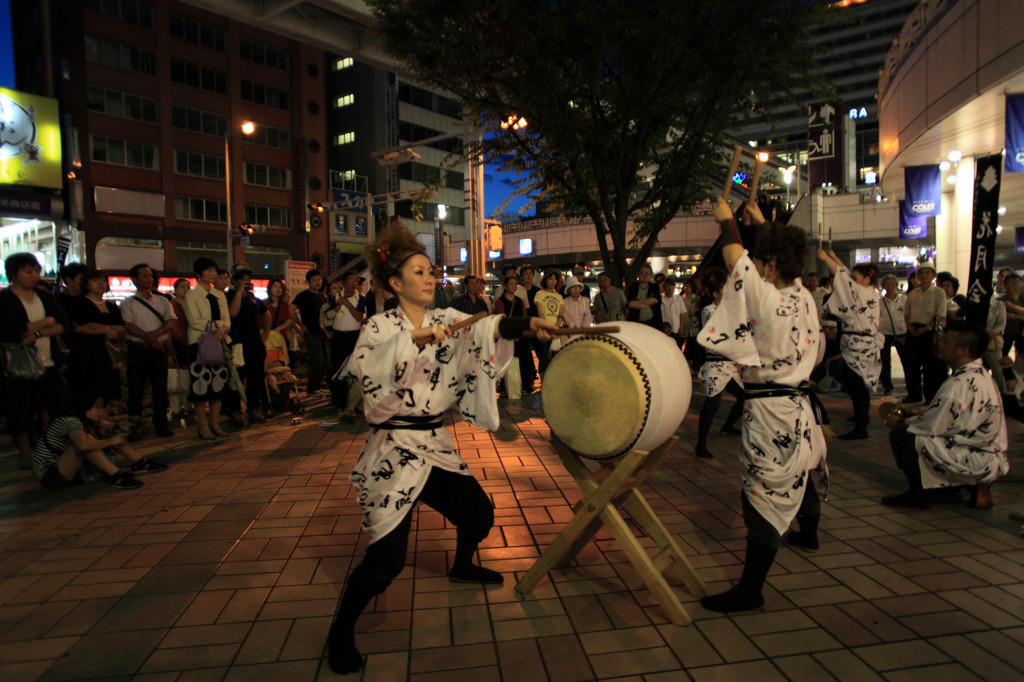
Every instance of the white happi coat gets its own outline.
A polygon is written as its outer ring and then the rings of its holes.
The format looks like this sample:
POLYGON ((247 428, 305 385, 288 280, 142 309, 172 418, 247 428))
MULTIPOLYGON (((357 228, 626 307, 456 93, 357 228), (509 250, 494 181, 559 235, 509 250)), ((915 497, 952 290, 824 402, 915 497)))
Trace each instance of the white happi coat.
POLYGON ((907 420, 909 432, 917 435, 915 440, 920 459, 923 488, 947 487, 968 484, 989 483, 1008 472, 1009 467, 1005 452, 1007 448, 1007 433, 1001 396, 995 382, 985 369, 981 359, 976 359, 954 371, 940 387, 926 412, 907 420))
POLYGON ((879 330, 879 318, 882 313, 880 295, 876 289, 862 286, 853 281, 848 270, 844 267, 836 273, 832 293, 825 305, 824 310, 841 319, 840 347, 844 363, 863 378, 869 390, 877 385, 881 373, 880 352, 884 344, 884 337, 879 330))
MULTIPOLYGON (((722 392, 731 379, 735 379, 742 386, 739 365, 731 360, 708 357, 701 366, 697 376, 704 383, 706 397, 712 397, 722 392)), ((716 304, 712 302, 701 310, 702 326, 706 326, 709 320, 717 308, 716 304)))
MULTIPOLYGON (((739 364, 741 379, 750 390, 754 384, 774 384, 794 388, 807 381, 818 358, 821 345, 819 319, 813 298, 797 279, 792 286, 782 290, 761 279, 746 250, 734 267, 725 286, 722 302, 698 337, 699 343, 710 351, 725 355, 739 364)), ((815 475, 819 494, 824 497, 827 493, 826 445, 808 396, 801 395, 746 399, 740 454, 744 492, 754 508, 782 534, 790 527, 802 501, 808 473, 815 475)))
MULTIPOLYGON (((513 343, 494 337, 497 316, 485 318, 440 343, 421 347, 411 341, 412 324, 399 308, 372 316, 364 326, 352 355, 340 374, 351 374, 361 385, 366 420, 371 425, 402 417, 440 415, 456 404, 465 421, 491 431, 500 425, 494 386, 513 356, 513 343)), ((364 512, 363 526, 372 544, 394 529, 412 508, 432 467, 468 475, 469 469, 455 449, 449 432, 443 427, 433 430, 393 429, 372 429, 349 478, 358 491, 358 503, 364 512)), ((470 316, 451 308, 427 310, 421 327, 429 327, 438 322, 447 326, 470 316)))

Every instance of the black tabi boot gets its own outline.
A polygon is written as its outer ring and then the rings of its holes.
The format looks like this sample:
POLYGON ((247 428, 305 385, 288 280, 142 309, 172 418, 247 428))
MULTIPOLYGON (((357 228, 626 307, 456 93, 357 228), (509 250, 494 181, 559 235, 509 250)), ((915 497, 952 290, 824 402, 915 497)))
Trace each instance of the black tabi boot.
POLYGON ((359 671, 363 664, 363 659, 354 642, 354 627, 358 618, 375 595, 363 589, 347 586, 341 599, 336 617, 330 628, 327 641, 329 666, 335 673, 343 675, 359 671))
POLYGON ((457 537, 456 552, 449 573, 449 580, 453 582, 501 585, 504 580, 502 574, 471 563, 480 541, 457 537))
POLYGON ((702 606, 711 611, 726 613, 738 611, 761 609, 764 604, 762 590, 767 574, 773 563, 777 552, 775 548, 748 540, 743 572, 739 583, 726 592, 700 599, 702 606))
POLYGON ((699 414, 698 425, 698 432, 697 443, 695 447, 695 452, 699 458, 713 458, 713 454, 707 449, 707 438, 718 407, 718 405, 711 399, 706 399, 699 414))

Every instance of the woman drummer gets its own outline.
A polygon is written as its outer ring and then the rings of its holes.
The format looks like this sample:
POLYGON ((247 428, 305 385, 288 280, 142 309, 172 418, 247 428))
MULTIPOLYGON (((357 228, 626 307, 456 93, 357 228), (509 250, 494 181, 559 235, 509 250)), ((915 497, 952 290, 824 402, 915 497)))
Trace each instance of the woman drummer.
POLYGON ((344 369, 361 383, 369 434, 351 475, 364 516, 362 526, 370 541, 362 562, 350 573, 328 636, 330 668, 341 675, 361 669, 362 659, 353 641, 356 620, 371 599, 385 590, 404 567, 412 516, 410 512, 415 503, 424 502, 439 512, 456 527, 456 549, 448 574, 451 581, 501 585, 501 574, 472 563, 477 547, 493 526, 493 506, 455 449, 450 435, 443 425, 443 415, 453 405, 467 422, 493 431, 500 425, 494 386, 512 357, 513 345, 505 339, 519 338, 528 329, 536 330, 538 338, 549 341, 554 326, 540 318, 489 317, 452 334, 450 326, 468 316, 452 308, 429 310, 436 282, 423 246, 401 226, 387 229, 365 252, 374 280, 397 296, 399 307, 369 318, 344 369))
POLYGON ((843 440, 856 440, 868 438, 867 425, 869 420, 870 394, 877 384, 881 373, 880 352, 885 340, 879 329, 881 308, 880 296, 876 286, 877 268, 872 264, 858 264, 850 272, 831 250, 827 251, 819 247, 818 256, 834 273, 833 292, 825 305, 825 311, 840 319, 840 347, 844 364, 842 378, 843 387, 853 404, 855 426, 851 432, 837 436, 843 440))
POLYGON ((800 533, 790 535, 790 543, 815 551, 820 507, 814 478, 826 490, 825 442, 810 399, 808 378, 818 359, 820 343, 819 322, 813 298, 799 281, 806 255, 806 236, 801 229, 780 224, 766 225, 760 210, 752 204, 746 209, 754 224, 762 226, 750 255, 744 249, 727 203, 719 198, 714 213, 721 226, 722 254, 730 274, 721 303, 699 336, 700 344, 740 364, 746 399, 740 451, 743 517, 748 530, 744 567, 740 582, 725 593, 703 598, 700 603, 711 611, 729 612, 763 607, 762 587, 777 552, 781 537, 796 517, 800 523, 800 533))

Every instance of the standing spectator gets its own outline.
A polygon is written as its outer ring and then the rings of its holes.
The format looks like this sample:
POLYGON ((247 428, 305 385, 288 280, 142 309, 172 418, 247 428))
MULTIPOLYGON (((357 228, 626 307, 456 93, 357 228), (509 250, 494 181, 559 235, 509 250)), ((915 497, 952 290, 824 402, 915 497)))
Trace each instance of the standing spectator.
POLYGON ((819 286, 819 277, 817 272, 808 272, 804 278, 803 283, 813 298, 819 319, 823 319, 823 314, 824 296, 828 293, 823 287, 819 286))
POLYGON ((126 369, 128 388, 127 412, 130 416, 141 418, 145 385, 148 379, 152 392, 153 424, 157 437, 171 437, 173 433, 168 425, 168 353, 173 352, 171 341, 171 331, 178 323, 169 299, 153 292, 155 277, 153 270, 145 262, 133 266, 128 273, 136 289, 136 293, 122 302, 120 310, 127 332, 129 363, 126 369))
POLYGON ((61 268, 58 280, 63 286, 63 291, 56 294, 57 301, 64 309, 66 313, 72 304, 73 299, 81 295, 80 278, 83 273, 88 270, 87 266, 78 262, 72 262, 66 264, 61 268))
POLYGON ((653 276, 653 281, 657 288, 658 294, 664 296, 664 285, 666 278, 665 274, 660 272, 653 276))
POLYGON ((1016 373, 1024 369, 1024 316, 1019 311, 1020 306, 1024 304, 1024 299, 1021 294, 1021 277, 1012 271, 1005 275, 1003 280, 1004 292, 1002 299, 1007 310, 1007 320, 1004 335, 1004 342, 1002 350, 1005 382, 1007 391, 1011 393, 1016 393, 1017 383, 1016 373), (1016 355, 1013 363, 1009 363, 1009 355, 1012 348, 1016 348, 1016 355))
POLYGON ((394 308, 398 306, 398 299, 388 290, 375 282, 371 283, 371 295, 366 297, 366 319, 372 316, 394 308))
POLYGON ((892 348, 895 348, 902 367, 906 364, 904 357, 906 340, 907 326, 905 318, 906 297, 898 292, 898 279, 893 275, 888 275, 881 281, 884 292, 881 300, 882 308, 880 319, 880 330, 884 338, 884 344, 881 354, 881 370, 880 381, 885 395, 892 395, 894 388, 891 377, 892 361, 892 348))
POLYGON ((936 274, 935 268, 929 263, 924 263, 917 270, 919 285, 906 296, 905 318, 908 325, 907 348, 907 362, 904 367, 909 395, 904 399, 904 403, 930 402, 946 376, 946 365, 933 355, 934 328, 946 319, 946 305, 944 292, 932 284, 936 274))
MULTIPOLYGON (((563 298, 556 290, 561 274, 555 269, 548 269, 544 274, 541 281, 542 289, 535 294, 534 299, 538 317, 544 318, 548 323, 557 326, 559 314, 563 298)), ((541 377, 545 373, 550 360, 550 354, 552 342, 548 341, 542 341, 538 352, 539 370, 541 377)))
POLYGON ((263 302, 270 316, 270 330, 280 333, 287 343, 289 339, 289 331, 295 323, 292 317, 291 307, 285 293, 285 287, 283 281, 279 279, 270 279, 267 288, 267 299, 263 302))
POLYGON ((452 302, 451 307, 468 315, 473 315, 481 312, 490 313, 487 302, 482 296, 484 285, 484 278, 473 275, 465 275, 464 282, 465 293, 455 298, 452 302))
MULTIPOLYGON (((357 289, 359 277, 358 272, 353 269, 344 273, 342 277, 342 290, 336 301, 334 309, 333 330, 331 353, 332 362, 331 373, 333 378, 352 353, 358 340, 362 324, 366 316, 366 299, 357 289)), ((349 401, 350 386, 349 377, 332 381, 332 402, 339 411, 339 422, 346 424, 353 423, 353 415, 349 401)))
POLYGON ((954 276, 949 271, 944 271, 936 276, 936 285, 942 289, 946 298, 947 318, 953 318, 964 319, 966 312, 967 300, 965 296, 958 293, 960 283, 958 278, 954 276))
POLYGON ((919 286, 920 282, 919 274, 917 270, 908 272, 906 279, 907 284, 904 296, 909 296, 910 292, 919 286))
MULTIPOLYGON (((520 269, 519 286, 516 293, 525 301, 528 316, 533 317, 538 316, 535 300, 536 295, 539 290, 534 281, 536 276, 534 266, 525 263, 520 269)), ((536 357, 536 364, 531 364, 529 374, 522 376, 523 389, 532 391, 532 384, 541 377, 537 368, 543 361, 543 366, 546 368, 548 350, 544 343, 535 337, 528 340, 531 348, 536 357)))
POLYGON ((559 314, 559 323, 569 327, 585 327, 593 325, 593 319, 590 309, 590 300, 582 297, 582 284, 574 277, 569 277, 566 281, 565 289, 568 295, 562 302, 559 314))
POLYGON ((675 295, 676 285, 675 277, 667 277, 663 285, 663 297, 661 305, 662 310, 663 330, 671 337, 681 349, 684 342, 684 331, 687 331, 689 324, 686 307, 681 297, 675 295))
MULTIPOLYGON (((263 302, 252 294, 251 271, 244 268, 235 270, 231 277, 231 286, 226 296, 231 325, 232 357, 236 356, 239 347, 244 364, 239 367, 238 373, 245 386, 245 399, 249 424, 266 422, 266 411, 270 408, 264 376, 266 357, 265 337, 269 333, 270 317, 263 302)), ((224 397, 233 425, 242 426, 240 398, 234 391, 224 397)))
POLYGON ((189 280, 180 277, 173 283, 173 295, 169 301, 175 316, 176 327, 172 329, 173 365, 169 371, 168 380, 168 388, 171 417, 176 420, 184 417, 185 407, 189 387, 188 356, 188 325, 185 312, 185 300, 190 287, 189 280))
POLYGON ((572 274, 581 285, 581 297, 590 300, 591 298, 591 291, 589 286, 584 284, 585 270, 582 265, 577 265, 572 268, 572 274))
POLYGON ((229 389, 229 372, 225 360, 224 364, 201 364, 198 360, 198 342, 209 326, 213 339, 219 343, 224 343, 231 325, 225 294, 214 286, 219 273, 216 263, 209 258, 201 257, 193 263, 193 270, 197 280, 196 287, 187 292, 185 309, 188 326, 190 387, 189 398, 193 404, 199 438, 210 441, 228 434, 221 429, 219 422, 222 398, 229 389))
POLYGON ((223 293, 226 293, 230 285, 230 280, 231 276, 228 270, 220 268, 218 268, 216 278, 214 284, 215 288, 223 293))
POLYGON ((651 280, 652 272, 650 266, 644 265, 639 269, 637 281, 630 285, 626 291, 627 307, 627 320, 642 323, 653 327, 659 331, 662 330, 661 308, 660 304, 661 300, 658 288, 651 280))
MULTIPOLYGON (((524 318, 528 317, 526 303, 524 299, 517 295, 519 287, 517 277, 513 274, 506 276, 503 283, 502 296, 495 300, 493 313, 513 317, 524 318)), ((518 363, 521 378, 530 377, 535 370, 533 363, 533 358, 528 341, 520 338, 514 341, 514 354, 518 363)), ((525 384, 521 390, 524 395, 532 393, 532 388, 525 384)))
MULTIPOLYGON (((330 355, 330 343, 333 333, 332 327, 335 315, 335 308, 337 300, 342 290, 342 284, 338 279, 331 281, 328 285, 324 303, 321 307, 319 315, 319 321, 326 334, 327 341, 328 359, 330 355)), ((330 367, 331 363, 326 363, 330 367)))
MULTIPOLYGON (((501 281, 504 282, 507 277, 511 276, 516 277, 518 282, 518 277, 515 266, 510 264, 507 264, 502 267, 501 281)), ((504 295, 504 285, 502 284, 496 288, 494 295, 495 301, 504 295)))
POLYGON ((51 420, 64 411, 70 398, 68 388, 59 370, 63 357, 53 339, 71 327, 64 311, 51 294, 38 288, 41 269, 34 255, 27 253, 15 253, 5 258, 5 272, 10 285, 0 293, 0 342, 34 347, 44 370, 42 377, 33 381, 5 379, 0 399, 7 417, 7 429, 20 455, 20 467, 28 469, 33 456, 30 433, 39 410, 45 410, 51 420))
POLYGON ((626 297, 622 290, 612 285, 608 273, 601 272, 597 277, 599 292, 595 295, 593 306, 596 323, 607 323, 626 319, 626 297))
POLYGON ((455 296, 454 288, 451 282, 444 275, 444 269, 439 265, 433 267, 433 272, 435 283, 435 290, 432 302, 428 309, 443 309, 451 306, 455 296))
POLYGON ((1016 402, 1016 396, 1008 393, 1002 367, 1000 363, 1004 341, 1004 335, 1007 323, 1007 309, 1004 301, 998 298, 993 294, 990 300, 989 310, 985 330, 989 338, 989 343, 982 355, 984 365, 990 370, 1000 392, 1003 398, 1004 407, 1008 412, 1012 407, 1012 403, 1016 402))
POLYGON ((107 344, 119 346, 121 337, 126 331, 118 306, 103 299, 108 290, 108 276, 103 270, 91 269, 81 275, 81 294, 73 304, 69 314, 75 326, 74 344, 71 349, 69 375, 71 390, 76 393, 86 390, 94 390, 108 401, 121 401, 122 393, 119 368, 115 368, 107 344))
POLYGON ((302 327, 303 338, 306 346, 308 367, 307 394, 328 393, 323 387, 326 333, 320 325, 319 318, 320 309, 326 301, 321 290, 323 286, 323 276, 316 270, 311 270, 306 273, 307 288, 292 298, 292 306, 302 327))

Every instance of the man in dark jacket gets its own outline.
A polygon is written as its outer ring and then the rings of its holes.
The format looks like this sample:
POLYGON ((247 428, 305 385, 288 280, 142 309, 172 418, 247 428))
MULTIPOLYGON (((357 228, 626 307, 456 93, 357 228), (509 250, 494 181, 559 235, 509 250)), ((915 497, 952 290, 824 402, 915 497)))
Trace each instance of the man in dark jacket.
POLYGON ((630 285, 626 290, 627 306, 627 320, 642 323, 653 327, 661 331, 662 327, 661 304, 661 298, 657 285, 651 281, 652 271, 649 266, 645 265, 640 268, 637 281, 630 285))

